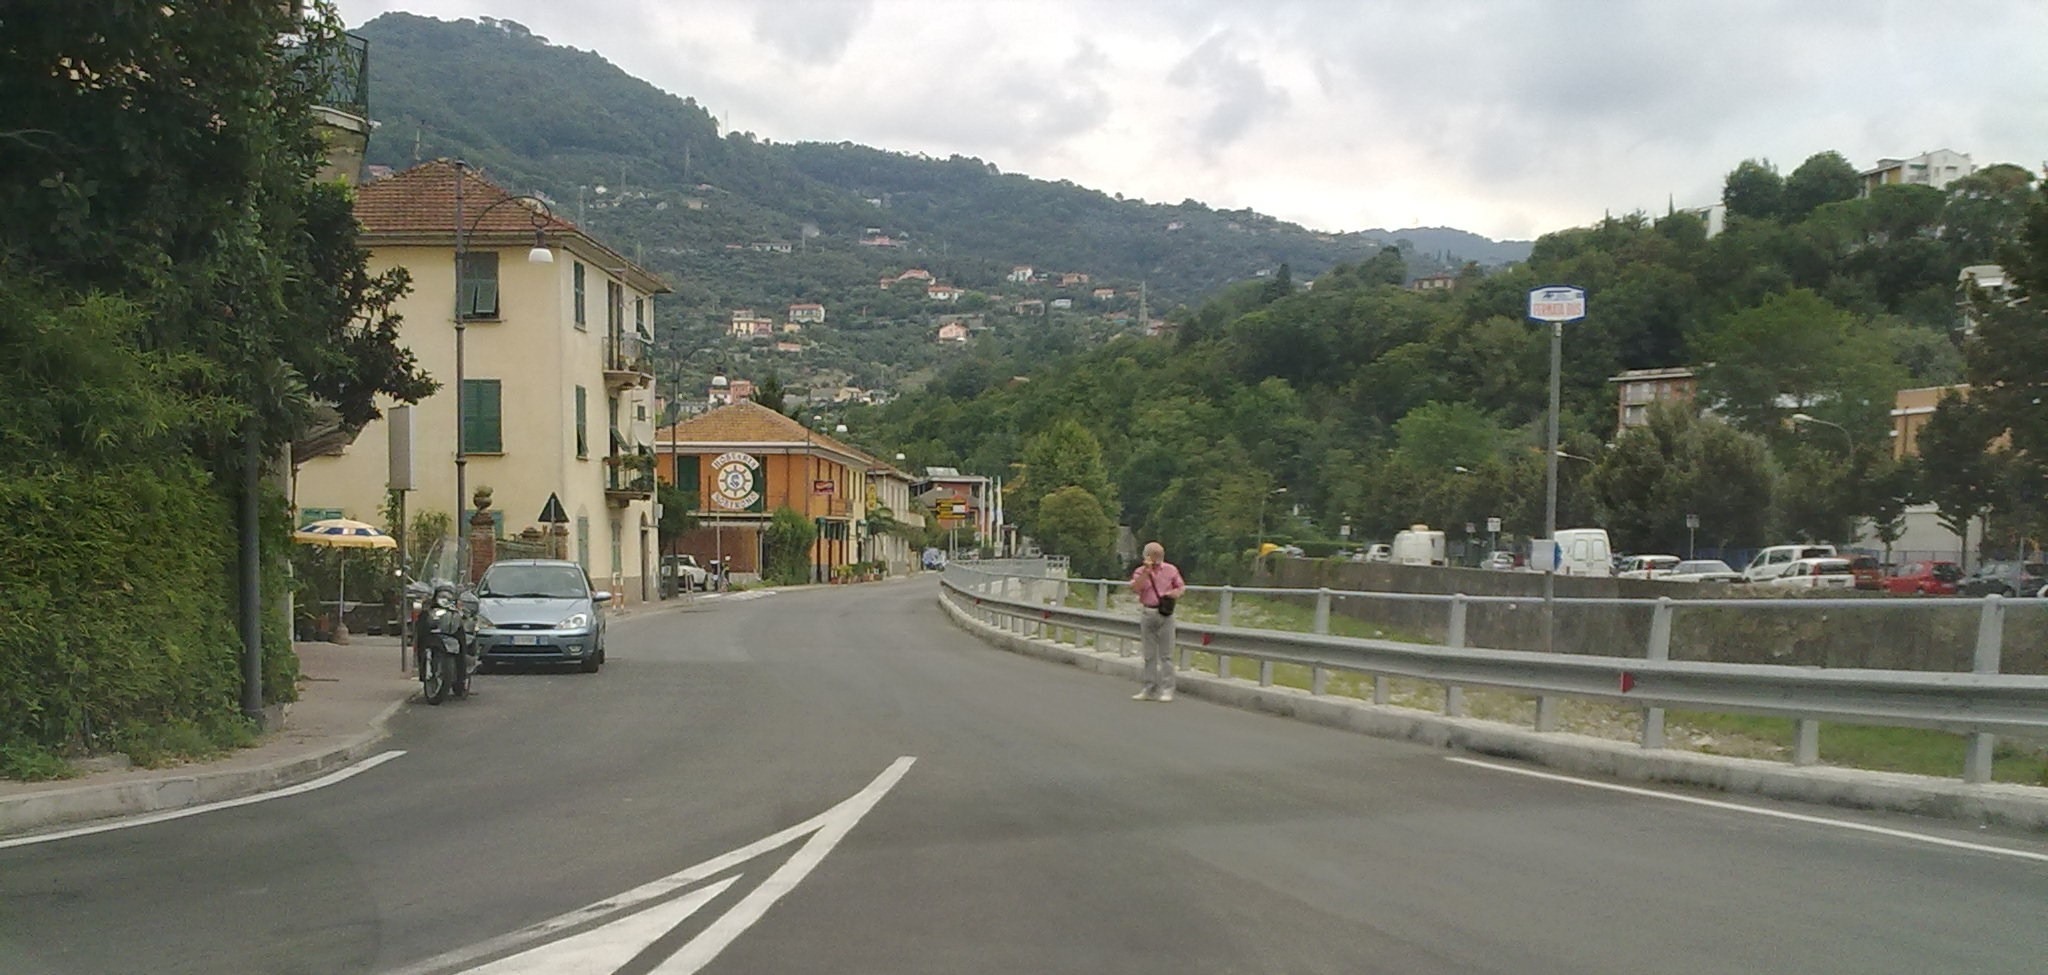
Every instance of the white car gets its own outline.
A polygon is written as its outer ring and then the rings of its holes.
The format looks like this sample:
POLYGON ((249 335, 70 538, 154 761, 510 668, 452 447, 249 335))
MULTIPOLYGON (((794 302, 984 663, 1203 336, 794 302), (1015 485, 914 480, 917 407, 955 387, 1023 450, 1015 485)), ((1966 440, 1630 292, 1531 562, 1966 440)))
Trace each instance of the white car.
POLYGON ((1679 562, 1673 570, 1657 577, 1663 581, 1676 582, 1711 582, 1734 583, 1744 581, 1742 575, 1720 560, 1687 560, 1679 562))
POLYGON ((1788 563, 1783 571, 1763 584, 1778 588, 1797 589, 1830 589, 1853 590, 1855 579, 1851 560, 1835 557, 1800 558, 1788 563))
POLYGON ((1783 574, 1794 561, 1822 557, 1831 557, 1837 555, 1836 548, 1827 544, 1796 544, 1769 547, 1759 552, 1743 571, 1744 578, 1751 582, 1765 582, 1783 574))
POLYGON ((709 575, 707 570, 699 565, 694 556, 685 554, 668 556, 663 560, 662 571, 664 576, 680 578, 677 587, 679 591, 703 590, 707 588, 709 575))
POLYGON ((1516 557, 1513 552, 1503 551, 1497 551, 1490 554, 1481 565, 1482 569, 1498 571, 1513 571, 1516 567, 1516 557))
POLYGON ((1638 555, 1626 557, 1622 562, 1617 573, 1619 578, 1644 579, 1663 578, 1676 569, 1683 561, 1676 556, 1668 555, 1638 555))

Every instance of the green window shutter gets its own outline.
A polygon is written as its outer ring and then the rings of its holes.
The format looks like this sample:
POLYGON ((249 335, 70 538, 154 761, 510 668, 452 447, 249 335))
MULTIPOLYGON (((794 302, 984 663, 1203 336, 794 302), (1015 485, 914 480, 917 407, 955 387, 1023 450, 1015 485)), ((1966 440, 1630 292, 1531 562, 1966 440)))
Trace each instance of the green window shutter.
POLYGON ((464 379, 461 392, 464 415, 462 435, 464 453, 502 453, 501 381, 493 379, 464 379))
POLYGON ((574 321, 577 327, 584 327, 586 323, 586 276, 585 265, 580 262, 575 262, 573 268, 573 299, 574 321))
POLYGON ((465 252, 461 262, 462 283, 459 295, 460 312, 465 319, 494 319, 499 317, 498 256, 497 252, 465 252))
POLYGON ((590 557, 589 518, 585 516, 578 516, 575 523, 577 540, 577 560, 587 574, 590 570, 590 557))
POLYGON ((575 389, 575 421, 576 457, 581 458, 588 458, 587 413, 587 389, 579 384, 575 389))
POLYGON ((343 518, 343 508, 328 508, 306 507, 299 510, 298 526, 302 528, 314 522, 343 518))
MULTIPOLYGON (((677 487, 689 492, 696 493, 701 492, 701 482, 700 455, 677 455, 676 460, 677 487)), ((705 507, 700 497, 699 510, 705 507)))

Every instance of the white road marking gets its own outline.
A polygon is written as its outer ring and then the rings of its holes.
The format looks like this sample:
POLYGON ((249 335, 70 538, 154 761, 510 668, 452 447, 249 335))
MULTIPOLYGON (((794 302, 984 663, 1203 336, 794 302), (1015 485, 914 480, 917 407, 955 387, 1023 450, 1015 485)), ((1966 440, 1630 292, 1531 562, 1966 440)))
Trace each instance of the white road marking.
POLYGON ((652 970, 651 975, 694 975, 764 915, 770 907, 802 881, 906 772, 915 759, 906 757, 898 759, 864 791, 826 814, 826 821, 810 840, 764 882, 672 956, 652 970))
POLYGON ((313 780, 279 790, 215 802, 134 816, 50 833, 0 840, 0 849, 19 847, 152 824, 298 795, 339 783, 405 754, 404 750, 392 750, 375 755, 353 765, 313 780))
MULTIPOLYGON (((479 959, 527 946, 563 931, 603 918, 621 914, 649 901, 659 899, 841 822, 846 830, 878 802, 915 762, 915 757, 901 757, 856 794, 817 815, 754 842, 613 896, 484 942, 447 952, 390 972, 385 975, 415 975, 464 970, 479 959), (855 810, 850 822, 844 818, 848 810, 855 810)), ((779 869, 768 881, 785 875, 779 869)), ((635 951, 644 950, 651 939, 635 951)))
POLYGON ((1649 798, 1653 798, 1795 822, 1832 827, 1932 845, 2040 862, 2048 863, 2048 854, 2013 849, 1953 839, 1911 831, 1701 798, 1539 771, 1460 757, 1450 756, 1445 760, 1468 766, 1649 798))
POLYGON ((610 975, 730 887, 739 878, 738 874, 670 901, 567 938, 544 944, 473 970, 471 975, 610 975))

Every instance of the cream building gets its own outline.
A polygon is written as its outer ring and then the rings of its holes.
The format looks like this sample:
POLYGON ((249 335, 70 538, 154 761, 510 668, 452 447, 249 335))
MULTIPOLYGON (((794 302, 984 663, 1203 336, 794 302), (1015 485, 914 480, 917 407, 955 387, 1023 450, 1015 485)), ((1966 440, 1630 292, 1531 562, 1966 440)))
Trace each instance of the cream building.
MULTIPOLYGON (((412 409, 412 489, 407 510, 470 514, 468 497, 458 502, 456 484, 456 331, 452 325, 458 306, 465 320, 462 379, 467 490, 490 487, 499 538, 512 537, 537 524, 550 495, 558 497, 567 518, 566 555, 582 563, 595 583, 628 603, 654 598, 657 566, 652 457, 654 402, 651 359, 654 295, 670 291, 664 282, 575 226, 496 186, 458 163, 429 162, 360 189, 355 207, 372 274, 403 266, 411 275, 411 290, 394 308, 403 318, 399 343, 442 388, 412 409), (454 271, 459 183, 461 224, 471 228, 459 301, 454 271)), ((294 496, 299 518, 341 516, 381 524, 390 467, 388 420, 379 419, 334 453, 303 460, 296 473, 294 496)))

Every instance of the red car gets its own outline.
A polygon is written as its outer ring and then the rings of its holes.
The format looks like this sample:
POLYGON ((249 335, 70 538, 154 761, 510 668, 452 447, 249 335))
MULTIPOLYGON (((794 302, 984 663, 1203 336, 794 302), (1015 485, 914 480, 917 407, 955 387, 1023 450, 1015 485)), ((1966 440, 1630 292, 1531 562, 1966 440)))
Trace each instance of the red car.
POLYGON ((1884 587, 1885 568, 1875 556, 1865 555, 1850 556, 1855 590, 1881 591, 1884 587))
POLYGON ((1957 563, 1943 561, 1901 563, 1884 582, 1885 591, 1892 594, 1923 595, 1955 595, 1958 591, 1958 585, 1964 577, 1957 563))

